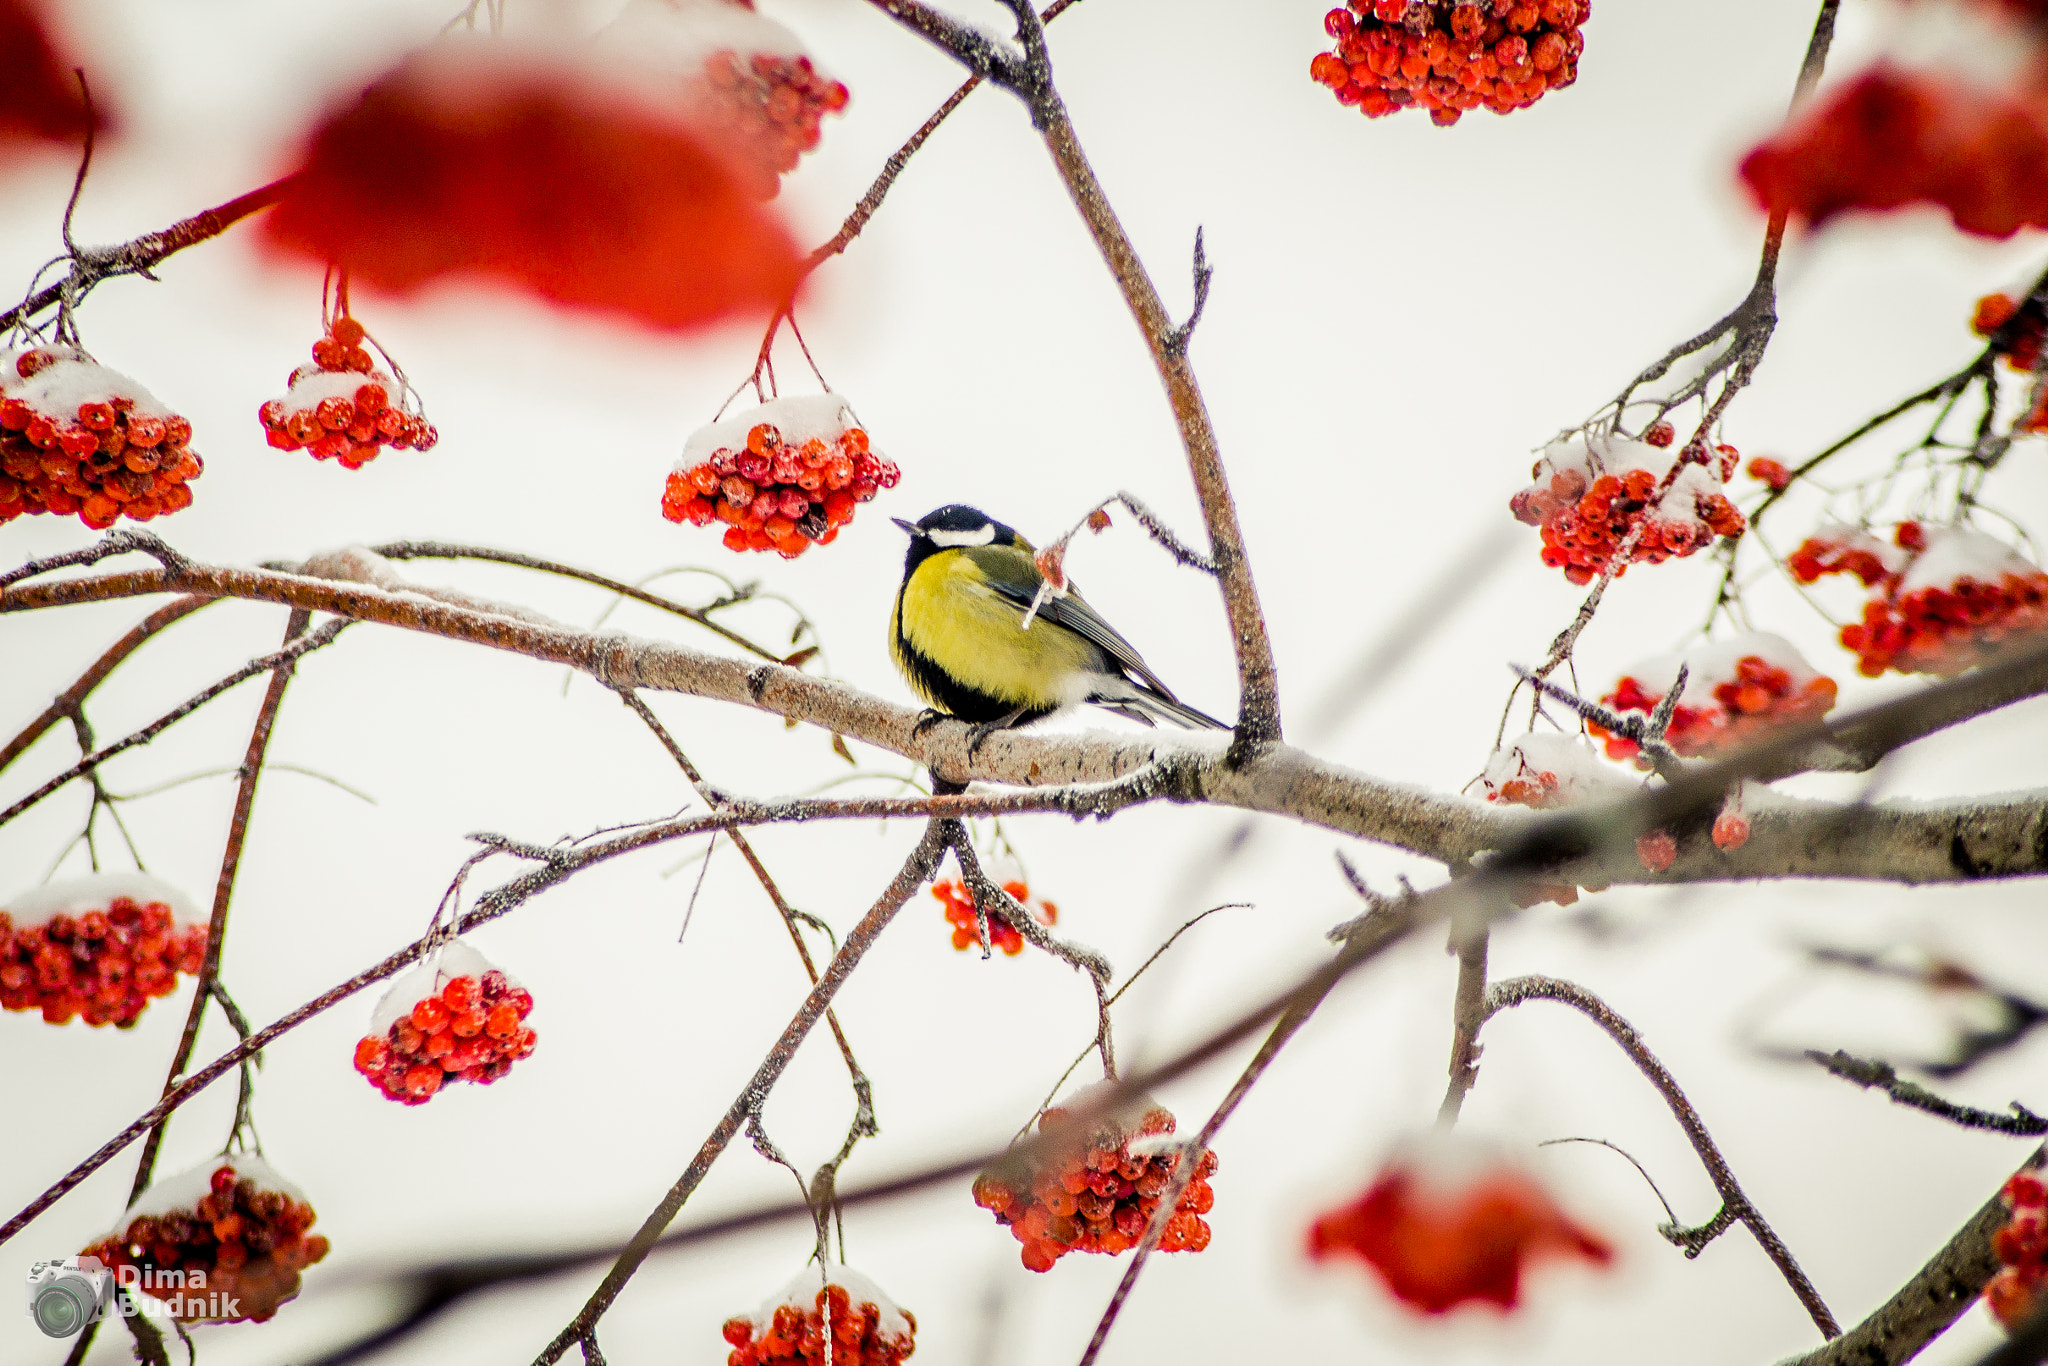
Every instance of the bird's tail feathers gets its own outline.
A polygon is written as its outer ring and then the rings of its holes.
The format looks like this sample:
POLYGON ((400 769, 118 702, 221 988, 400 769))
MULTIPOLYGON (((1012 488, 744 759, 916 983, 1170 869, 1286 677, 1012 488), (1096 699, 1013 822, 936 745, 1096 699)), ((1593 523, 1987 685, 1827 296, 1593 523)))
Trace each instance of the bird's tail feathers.
POLYGON ((1155 719, 1167 721, 1187 729, 1232 729, 1229 725, 1181 702, 1169 695, 1146 686, 1119 680, 1123 687, 1114 690, 1104 689, 1090 699, 1110 710, 1150 725, 1155 719))

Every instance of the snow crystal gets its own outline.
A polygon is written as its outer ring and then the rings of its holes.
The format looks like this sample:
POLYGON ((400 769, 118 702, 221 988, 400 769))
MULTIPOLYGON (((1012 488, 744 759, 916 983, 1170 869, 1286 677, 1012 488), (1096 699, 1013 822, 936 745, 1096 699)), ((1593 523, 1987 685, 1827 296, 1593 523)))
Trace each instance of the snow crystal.
POLYGON ((1736 677, 1739 660, 1755 655, 1771 666, 1786 671, 1795 690, 1819 676, 1790 641, 1772 632, 1754 632, 1696 645, 1683 652, 1661 655, 1644 661, 1625 671, 1625 676, 1634 678, 1644 691, 1662 696, 1668 691, 1682 662, 1689 674, 1680 701, 1687 706, 1704 707, 1716 704, 1713 688, 1736 677))
POLYGON ((597 34, 593 44, 606 52, 626 52, 638 63, 686 79, 702 79, 705 59, 718 51, 732 51, 743 57, 758 53, 787 58, 809 55, 795 32, 761 13, 726 0, 630 0, 615 19, 597 34))
MULTIPOLYGON (((419 967, 398 978, 379 1000, 372 1014, 369 1035, 382 1038, 400 1018, 409 1015, 414 1006, 431 996, 437 995, 449 980, 463 975, 480 978, 494 967, 483 955, 460 939, 455 939, 428 957, 419 967)), ((515 986, 519 984, 508 976, 508 984, 515 986)))
POLYGON ((107 1236, 125 1239, 127 1229, 135 1219, 192 1210, 210 1192, 213 1173, 225 1166, 233 1169, 238 1177, 253 1180, 259 1189, 279 1192, 299 1204, 309 1204, 301 1189, 284 1179, 259 1156, 248 1152, 213 1157, 193 1168, 153 1182, 121 1216, 118 1224, 107 1236))
POLYGON ((20 379, 13 363, 16 353, 0 353, 0 395, 25 402, 44 414, 74 422, 81 404, 107 403, 118 397, 132 400, 134 414, 164 418, 172 417, 174 412, 133 379, 65 348, 38 348, 57 353, 61 359, 45 366, 27 379, 20 379))
POLYGON ((877 1333, 885 1338, 906 1338, 912 1331, 908 1317, 872 1280, 844 1265, 827 1261, 808 1265, 778 1293, 763 1302, 749 1319, 757 1338, 771 1331, 776 1310, 787 1305, 804 1314, 815 1312, 817 1295, 827 1284, 836 1285, 847 1291, 850 1303, 855 1308, 872 1303, 877 1309, 877 1333))
POLYGON ((40 925, 59 912, 75 916, 91 910, 105 910, 117 897, 127 897, 139 904, 161 903, 169 907, 177 924, 207 925, 191 898, 165 880, 140 872, 127 873, 104 873, 40 886, 18 893, 0 906, 16 926, 40 925))
POLYGON ((1494 791, 1510 781, 1542 772, 1553 773, 1559 781, 1553 800, 1559 806, 1633 794, 1639 785, 1601 760, 1599 753, 1576 735, 1562 732, 1533 732, 1519 737, 1489 757, 1482 779, 1494 791))
POLYGON ((829 393, 778 398, 729 419, 702 427, 691 435, 675 468, 683 471, 709 460, 717 449, 745 450, 750 429, 764 422, 777 428, 785 445, 799 445, 813 438, 833 443, 845 431, 860 424, 849 403, 841 395, 829 393))
POLYGON ((1903 594, 1930 587, 1947 589, 1964 576, 1983 584, 1997 585, 2006 574, 2028 577, 2042 572, 2019 555, 2008 545, 1985 533, 1959 527, 1927 531, 1927 547, 1914 559, 1901 580, 1898 591, 1903 594))

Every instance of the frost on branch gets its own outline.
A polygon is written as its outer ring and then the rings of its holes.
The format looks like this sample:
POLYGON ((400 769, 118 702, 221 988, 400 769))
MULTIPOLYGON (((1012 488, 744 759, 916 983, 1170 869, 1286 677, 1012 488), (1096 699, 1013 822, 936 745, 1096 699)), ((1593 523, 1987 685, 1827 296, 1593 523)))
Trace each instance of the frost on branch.
POLYGON ((98 363, 76 348, 53 346, 14 351, 0 349, 0 525, 24 514, 77 515, 89 528, 106 529, 123 516, 140 522, 190 506, 193 496, 187 484, 203 471, 203 461, 190 447, 191 425, 130 378, 98 363))
POLYGON ((1548 91, 1573 84, 1584 42, 1580 29, 1590 15, 1591 0, 1350 0, 1349 7, 1329 10, 1324 27, 1336 46, 1311 61, 1310 77, 1331 89, 1339 102, 1375 119, 1409 108, 1428 111, 1438 126, 1455 124, 1465 111, 1483 107, 1502 115, 1533 104, 1548 91))
POLYGON ((779 192, 780 178, 820 142, 822 117, 843 111, 849 100, 848 88, 816 64, 794 32, 754 10, 751 0, 631 0, 615 21, 597 35, 601 49, 618 51, 668 73, 710 145, 725 153, 752 193, 765 200, 779 192))
POLYGON ((303 1194, 253 1154, 239 1153, 213 1159, 184 1173, 155 1182, 124 1212, 114 1233, 83 1251, 116 1272, 122 1283, 163 1302, 168 1313, 184 1322, 266 1321, 300 1290, 301 1270, 325 1258, 330 1246, 325 1236, 308 1233, 317 1216, 303 1194))
POLYGON ((283 249, 347 268, 353 279, 404 294, 449 277, 509 284, 557 304, 628 316, 664 330, 693 330, 733 315, 768 312, 785 302, 800 279, 797 251, 782 225, 758 205, 694 124, 680 95, 654 71, 581 49, 574 57, 518 49, 493 39, 444 39, 403 62, 313 131, 288 192, 264 225, 270 241, 283 249))
POLYGON ((378 454, 382 445, 426 451, 438 442, 438 432, 417 410, 417 398, 403 382, 378 369, 362 345, 366 335, 360 323, 346 315, 333 320, 326 334, 312 346, 313 363, 293 370, 286 394, 263 402, 258 412, 270 446, 284 450, 304 449, 317 460, 334 459, 345 469, 358 469, 378 454))
POLYGON ((915 1352, 916 1316, 898 1307, 873 1281, 846 1266, 826 1261, 810 1265, 751 1315, 736 1316, 725 1323, 722 1334, 733 1349, 727 1357, 728 1366, 862 1366, 896 1366, 915 1352))
POLYGON ((1995 537, 1963 526, 1929 529, 1911 520, 1897 525, 1891 546, 1863 531, 1823 527, 1787 557, 1787 567, 1802 584, 1838 573, 1852 574, 1875 591, 1864 604, 1861 620, 1841 628, 1840 644, 1859 655, 1859 671, 1874 678, 1889 670, 1952 676, 1993 657, 2011 639, 2048 629, 2048 575, 1995 537))
POLYGON ((699 429, 690 438, 665 487, 661 511, 668 520, 702 526, 725 522, 724 545, 735 551, 775 551, 792 560, 814 544, 830 544, 860 505, 901 480, 898 466, 870 448, 869 438, 842 397, 829 394, 775 399, 734 418, 699 429))
POLYGON ((86 106, 71 60, 60 55, 44 20, 48 8, 43 0, 0 0, 0 161, 19 144, 35 141, 74 142, 100 122, 86 106))
POLYGON ((196 976, 203 966, 210 929, 184 894, 158 878, 137 874, 102 874, 34 888, 0 904, 0 1007, 15 1011, 40 1010, 47 1023, 63 1024, 77 1018, 93 1026, 133 1027, 150 1000, 173 992, 180 972, 196 976))
MULTIPOLYGON (((1673 711, 1664 738, 1674 751, 1685 757, 1712 756, 1777 726, 1815 720, 1833 707, 1838 689, 1834 681, 1814 670, 1789 641, 1772 633, 1756 632, 1698 645, 1683 653, 1658 657, 1633 667, 1601 701, 1615 711, 1653 714, 1683 667, 1687 670, 1687 682, 1673 711)), ((1636 741, 1611 733, 1595 722, 1588 726, 1611 760, 1633 759, 1646 768, 1636 741)))
POLYGON ((1433 1316, 1470 1302, 1484 1302, 1509 1311, 1520 1303, 1522 1277, 1529 1267, 1544 1260, 1575 1259, 1604 1267, 1614 1259, 1610 1243, 1571 1220, 1537 1179, 1484 1146, 1451 1133, 1438 1133, 1398 1151, 1362 1195, 1320 1217, 1309 1229, 1306 1249, 1313 1260, 1355 1256, 1373 1269, 1396 1300, 1433 1316))
MULTIPOLYGON (((1674 450, 1617 434, 1576 436, 1549 444, 1531 470, 1532 483, 1510 499, 1510 509, 1521 522, 1541 528, 1543 563, 1562 570, 1573 584, 1585 584, 1597 577, 1640 523, 1642 527, 1626 562, 1656 562, 1693 555, 1717 536, 1740 536, 1746 521, 1721 491, 1739 459, 1733 447, 1719 447, 1711 457, 1703 451, 1674 450)), ((1625 572, 1625 561, 1614 566, 1617 576, 1625 572)))
POLYGON ((464 942, 454 939, 422 965, 393 984, 374 1009, 368 1034, 355 1047, 354 1066, 389 1099, 408 1105, 424 1104, 444 1086, 457 1080, 482 1084, 495 1082, 534 1050, 537 1035, 522 1023, 533 1007, 532 995, 464 942))
POLYGON ((1142 1097, 1130 1107, 1135 1123, 1116 1113, 1097 1118, 1087 1133, 1073 1132, 1068 1110, 1086 1105, 1106 1082, 1081 1090, 1043 1112, 1039 1131, 1052 1142, 1028 1171, 1006 1158, 982 1173, 974 1183, 974 1202, 987 1209, 1020 1241, 1022 1265, 1035 1272, 1048 1272, 1060 1257, 1075 1251, 1115 1255, 1138 1245, 1181 1160, 1194 1161, 1194 1171, 1160 1237, 1160 1251, 1201 1251, 1210 1243, 1210 1227, 1202 1217, 1214 1206, 1210 1179, 1219 1163, 1213 1150, 1192 1152, 1171 1137, 1177 1123, 1171 1113, 1142 1097))

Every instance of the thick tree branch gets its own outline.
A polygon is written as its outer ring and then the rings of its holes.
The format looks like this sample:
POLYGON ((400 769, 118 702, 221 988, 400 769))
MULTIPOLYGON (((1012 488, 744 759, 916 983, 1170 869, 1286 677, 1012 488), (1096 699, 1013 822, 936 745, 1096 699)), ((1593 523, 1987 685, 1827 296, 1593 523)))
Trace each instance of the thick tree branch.
POLYGON ((955 18, 919 0, 869 0, 872 5, 952 57, 979 77, 1028 98, 1032 91, 1032 73, 1024 54, 1011 44, 955 18))

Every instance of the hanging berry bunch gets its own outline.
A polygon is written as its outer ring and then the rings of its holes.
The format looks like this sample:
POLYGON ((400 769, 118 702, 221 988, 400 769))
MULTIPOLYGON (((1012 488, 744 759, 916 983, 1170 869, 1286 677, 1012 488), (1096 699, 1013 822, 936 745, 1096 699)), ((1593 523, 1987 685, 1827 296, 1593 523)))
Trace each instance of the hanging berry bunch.
POLYGON ((724 545, 735 551, 775 551, 792 560, 815 544, 830 544, 858 507, 901 480, 899 467, 872 450, 850 407, 835 394, 776 399, 736 418, 708 426, 693 434, 666 484, 661 511, 668 520, 702 526, 725 522, 724 545))
POLYGON ((16 896, 0 908, 0 1008, 16 1011, 40 1010, 47 1023, 63 1024, 77 1018, 93 1026, 133 1027, 150 1000, 173 992, 180 972, 196 976, 202 969, 210 930, 179 892, 157 879, 140 874, 100 875, 41 887, 16 896))
POLYGON ((1544 1260, 1575 1259, 1606 1267, 1615 1255, 1609 1242, 1570 1219, 1539 1181, 1482 1145, 1443 1131, 1396 1154, 1361 1196, 1314 1221, 1307 1235, 1307 1251, 1315 1261, 1353 1256, 1372 1268, 1393 1296, 1411 1308, 1433 1316, 1475 1300, 1509 1311, 1520 1303, 1522 1276, 1531 1265, 1544 1260))
POLYGON ((335 459, 344 469, 357 469, 378 455, 383 446, 428 451, 438 442, 438 432, 420 413, 417 395, 404 381, 378 369, 363 344, 368 338, 360 322, 347 314, 345 301, 339 314, 329 321, 325 335, 312 346, 313 364, 299 367, 290 377, 287 394, 263 402, 258 413, 270 446, 282 450, 305 450, 317 460, 335 459))
MULTIPOLYGON (((2030 375, 2039 360, 2044 340, 2044 309, 2030 300, 2023 302, 2005 294, 1992 294, 1979 299, 1972 322, 1973 331, 1989 340, 2010 324, 2013 328, 2003 351, 2005 363, 2014 370, 2030 375)), ((2016 424, 2018 430, 2032 432, 2048 431, 2048 393, 2043 393, 2037 407, 2016 424)))
POLYGON ((1659 421, 1639 441, 1621 435, 1579 436, 1550 444, 1532 468, 1532 483, 1509 500, 1516 519, 1541 528, 1543 563, 1563 570, 1570 583, 1584 585, 1597 576, 1641 524, 1628 558, 1613 570, 1620 577, 1629 562, 1656 562, 1693 555, 1718 536, 1740 537, 1747 522, 1721 490, 1740 462, 1735 447, 1722 445, 1709 452, 1701 445, 1673 451, 1671 425, 1659 421))
POLYGON ((725 1323, 722 1334, 733 1349, 727 1357, 728 1366, 894 1366, 914 1353, 916 1316, 896 1306, 871 1280, 847 1267, 830 1262, 811 1265, 751 1315, 736 1316, 725 1323))
POLYGON ((1490 755, 1480 779, 1487 801, 1549 809, 1632 794, 1637 786, 1602 763, 1596 753, 1575 735, 1561 732, 1532 732, 1516 739, 1490 755))
POLYGON ((1802 584, 1830 574, 1849 573, 1876 590, 1863 606, 1862 619, 1841 628, 1840 644, 1859 655, 1859 672, 1874 678, 1889 670, 1951 676, 1991 657, 2008 639, 2048 629, 2048 575, 1996 538, 1962 526, 1927 529, 1916 521, 1898 523, 1891 547, 1865 533, 1829 528, 1815 533, 1788 557, 1787 566, 1802 584))
POLYGON ((773 198, 780 189, 780 176, 796 168, 801 156, 819 146, 823 117, 842 112, 850 100, 847 87, 817 66, 793 31, 757 12, 752 0, 633 0, 600 37, 600 44, 622 46, 641 62, 650 61, 680 78, 692 120, 714 146, 725 152, 748 189, 760 199, 773 198))
POLYGON ((1455 124, 1464 112, 1484 106, 1501 115, 1533 104, 1549 91, 1573 84, 1584 43, 1581 27, 1590 15, 1590 0, 1349 0, 1349 7, 1329 10, 1324 27, 1336 45, 1311 61, 1311 78, 1331 89, 1339 102, 1376 119, 1409 107, 1427 111, 1438 126, 1455 124))
POLYGON ((83 1251, 114 1272, 121 1283, 164 1302, 169 1314, 183 1322, 266 1321, 299 1291, 302 1270, 327 1256, 329 1239, 309 1232, 317 1216, 303 1194, 255 1154, 235 1153, 150 1185, 123 1216, 115 1233, 83 1251))
POLYGON ((203 462, 189 447, 192 426, 133 380, 90 359, 83 351, 68 346, 45 346, 18 352, 0 349, 0 525, 24 514, 77 514, 88 527, 104 530, 124 516, 141 522, 191 505, 189 482, 203 471, 203 462))
POLYGON ((389 1099, 408 1105, 424 1104, 445 1085, 458 1080, 490 1085, 534 1051, 537 1034, 522 1023, 533 1007, 532 995, 460 940, 451 940, 423 966, 395 983, 374 1009, 370 1033, 357 1043, 354 1066, 389 1099))
MULTIPOLYGON (((943 905, 945 918, 952 926, 952 943, 955 950, 966 951, 980 943, 976 909, 971 895, 959 879, 944 879, 933 884, 932 893, 943 905)), ((1018 930, 1002 915, 992 912, 988 918, 990 944, 1008 956, 1021 954, 1025 942, 1018 930)), ((1058 910, 1054 903, 1043 900, 1034 905, 1030 902, 1028 884, 1020 879, 1002 883, 1003 890, 1035 914, 1042 924, 1049 926, 1057 924, 1058 910)))
POLYGON ((2001 1190, 2001 1199, 2010 1212, 2007 1222, 1992 1235, 1992 1248, 2002 1266, 1986 1288, 1984 1297, 1991 1312, 2009 1332, 2028 1319, 2040 1303, 2043 1287, 2048 1285, 2048 1185, 2032 1170, 2014 1174, 2001 1190))
MULTIPOLYGON (((1665 732, 1665 741, 1681 756, 1694 757, 1718 754, 1774 727, 1817 719, 1833 708, 1838 690, 1835 681, 1813 670, 1790 642, 1775 634, 1758 632, 1701 645, 1685 653, 1645 662, 1623 677, 1600 701, 1616 711, 1652 714, 1672 684, 1682 663, 1688 679, 1665 732)), ((1636 742, 1589 722, 1592 735, 1604 741, 1608 759, 1633 760, 1647 769, 1636 742)))
MULTIPOLYGON (((1205 1149, 1195 1155, 1170 1139, 1176 1121, 1169 1111, 1148 1102, 1135 1129, 1113 1116, 1104 1118, 1073 1147, 1058 1147, 1023 1178, 1002 1162, 977 1177, 973 1190, 975 1202, 992 1213, 1022 1244, 1021 1261, 1027 1269, 1045 1273, 1068 1251, 1117 1255, 1138 1244, 1180 1160, 1194 1160, 1196 1167, 1158 1244, 1161 1251, 1201 1251, 1210 1243, 1210 1227, 1202 1217, 1214 1206, 1209 1178, 1218 1167, 1215 1152, 1205 1149)), ((1069 1118, 1064 1105, 1048 1108, 1039 1121, 1041 1132, 1054 1131, 1069 1118)), ((1093 1087, 1067 1099, 1067 1106, 1080 1105, 1093 1087)))

